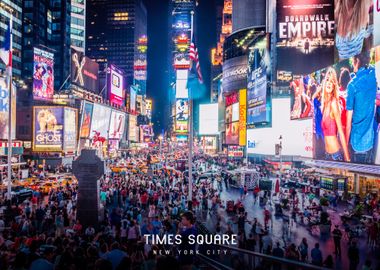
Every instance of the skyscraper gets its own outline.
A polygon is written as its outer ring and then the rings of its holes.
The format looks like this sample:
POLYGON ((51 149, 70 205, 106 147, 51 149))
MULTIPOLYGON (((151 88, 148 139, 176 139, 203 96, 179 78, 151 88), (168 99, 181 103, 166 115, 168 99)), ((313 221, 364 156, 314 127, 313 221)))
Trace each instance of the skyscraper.
POLYGON ((134 62, 136 57, 137 45, 139 37, 146 35, 146 10, 142 0, 88 0, 86 7, 86 55, 96 60, 100 66, 100 70, 104 70, 107 64, 111 64, 115 65, 120 69, 124 71, 127 87, 133 84, 134 76, 134 62))
MULTIPOLYGON (((0 27, 0 45, 3 46, 4 37, 9 25, 9 20, 11 16, 10 12, 13 12, 13 76, 17 79, 21 79, 22 61, 21 62, 22 53, 22 0, 2 0, 0 10, 1 8, 0 19, 1 22, 0 27)), ((0 69, 3 70, 5 69, 5 65, 0 60, 0 69)), ((34 2, 32 1, 23 1, 26 2, 34 2)))
POLYGON ((85 12, 86 6, 86 1, 84 0, 71 0, 71 26, 70 33, 71 45, 74 49, 78 51, 83 52, 85 51, 85 43, 86 37, 85 32, 86 26, 85 22, 86 10, 85 12))

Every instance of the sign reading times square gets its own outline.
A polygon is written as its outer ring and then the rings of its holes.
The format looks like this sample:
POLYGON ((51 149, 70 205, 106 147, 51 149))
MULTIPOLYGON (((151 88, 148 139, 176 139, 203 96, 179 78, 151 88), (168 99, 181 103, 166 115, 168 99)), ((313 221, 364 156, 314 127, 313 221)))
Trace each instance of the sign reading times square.
POLYGON ((309 73, 332 64, 334 59, 334 9, 333 0, 277 0, 277 24, 278 28, 277 35, 278 71, 289 71, 295 74, 304 74, 309 73))

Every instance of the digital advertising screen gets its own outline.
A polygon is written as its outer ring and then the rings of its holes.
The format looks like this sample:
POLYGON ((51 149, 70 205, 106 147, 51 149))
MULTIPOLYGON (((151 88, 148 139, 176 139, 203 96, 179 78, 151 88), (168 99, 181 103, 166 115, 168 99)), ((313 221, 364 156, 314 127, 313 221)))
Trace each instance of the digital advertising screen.
POLYGON ((179 121, 187 121, 189 117, 189 103, 187 99, 180 99, 176 100, 176 120, 179 121))
POLYGON ((232 105, 227 107, 226 106, 225 115, 225 123, 231 123, 232 121, 232 105))
POLYGON ((129 141, 133 142, 137 142, 138 140, 138 131, 137 120, 137 116, 133 115, 129 115, 128 135, 128 137, 129 141))
POLYGON ((188 121, 186 121, 176 120, 176 133, 187 133, 188 131, 188 121))
POLYGON ((124 82, 123 73, 117 69, 117 68, 112 65, 110 66, 109 83, 109 97, 111 104, 119 105, 120 106, 124 106, 125 95, 124 94, 124 82))
POLYGON ((58 152, 62 151, 63 138, 64 118, 64 107, 46 106, 34 106, 33 109, 33 146, 32 144, 33 151, 40 152, 58 152))
POLYGON ((130 89, 130 106, 129 110, 130 108, 130 113, 132 114, 136 114, 136 100, 137 92, 133 86, 131 86, 130 89))
POLYGON ((296 74, 300 74, 309 73, 332 64, 334 60, 334 0, 277 0, 277 52, 278 70, 290 71, 296 74))
POLYGON ((64 110, 64 133, 63 146, 63 150, 66 152, 75 152, 76 148, 77 138, 77 110, 73 108, 69 108, 65 107, 64 110))
POLYGON ((294 76, 292 82, 290 83, 291 97, 291 120, 295 120, 313 117, 312 104, 312 98, 313 94, 317 91, 316 85, 312 77, 308 76, 294 76))
POLYGON ((246 144, 246 133, 247 127, 246 123, 247 105, 247 91, 246 89, 243 89, 239 90, 239 145, 241 146, 245 146, 246 144))
POLYGON ((153 138, 154 134, 153 133, 153 127, 150 125, 144 125, 140 126, 142 137, 142 142, 151 142, 153 138))
MULTIPOLYGON (((9 122, 9 98, 10 92, 5 78, 4 77, 0 77, 0 131, 0 140, 8 140, 9 122)), ((14 85, 12 88, 13 95, 12 98, 12 133, 11 135, 12 139, 15 139, 16 129, 16 96, 17 98, 16 92, 16 88, 14 85)))
POLYGON ((239 103, 235 103, 231 106, 232 108, 232 122, 239 121, 239 103))
POLYGON ((238 122, 234 122, 232 123, 226 124, 226 144, 237 145, 239 144, 239 124, 238 122))
POLYGON ((228 146, 227 151, 228 158, 243 158, 244 154, 244 147, 240 146, 236 146, 230 145, 232 146, 228 146))
POLYGON ((271 127, 266 127, 254 129, 247 129, 247 148, 249 154, 275 155, 275 145, 280 143, 280 135, 282 138, 282 154, 309 158, 313 158, 313 120, 310 118, 300 121, 292 121, 290 118, 290 112, 289 108, 290 104, 290 98, 277 98, 272 100, 272 104, 273 108, 272 113, 272 123, 271 127))
POLYGON ((217 135, 218 133, 218 105, 219 104, 216 103, 212 104, 200 104, 199 107, 199 135, 217 135))
POLYGON ((83 108, 82 115, 80 130, 80 137, 83 138, 87 138, 90 136, 91 132, 91 127, 93 108, 94 107, 93 103, 92 103, 85 101, 84 102, 83 108))
POLYGON ((34 54, 33 77, 33 95, 34 99, 39 100, 52 100, 54 93, 54 54, 45 50, 35 47, 34 50, 34 54))
POLYGON ((111 109, 112 108, 95 103, 94 105, 92 117, 91 132, 90 136, 93 137, 95 132, 100 133, 99 136, 103 137, 107 139, 108 137, 109 126, 110 122, 111 113, 111 109))
POLYGON ((85 56, 83 52, 79 52, 73 49, 71 51, 71 83, 93 93, 99 93, 99 88, 98 79, 99 67, 98 63, 86 56, 85 56))
POLYGON ((109 138, 112 139, 116 139, 120 140, 122 137, 124 132, 125 126, 125 120, 126 118, 125 113, 120 112, 115 110, 112 110, 111 117, 109 132, 109 138))
POLYGON ((257 41, 249 52, 248 67, 247 90, 247 128, 254 128, 263 126, 267 126, 270 122, 270 89, 268 86, 268 77, 270 73, 270 63, 269 51, 267 48, 267 37, 262 37, 257 41))
MULTIPOLYGON (((344 60, 369 50, 373 47, 374 13, 373 0, 365 0, 355 1, 355 4, 351 7, 346 0, 335 0, 335 25, 336 29, 335 34, 335 44, 338 60, 344 60)), ((326 65, 323 68, 330 65, 326 65)))

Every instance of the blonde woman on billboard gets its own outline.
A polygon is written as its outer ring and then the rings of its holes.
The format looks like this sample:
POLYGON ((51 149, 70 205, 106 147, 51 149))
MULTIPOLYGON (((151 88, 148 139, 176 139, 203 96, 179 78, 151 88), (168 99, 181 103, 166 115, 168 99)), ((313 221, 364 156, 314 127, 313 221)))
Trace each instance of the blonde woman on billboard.
POLYGON ((322 96, 321 105, 322 117, 322 121, 321 125, 324 136, 325 150, 325 156, 326 160, 339 161, 345 161, 349 162, 350 160, 348 148, 341 120, 340 108, 339 103, 339 87, 337 78, 337 74, 333 68, 328 68, 325 78, 322 85, 322 96))
MULTIPOLYGON (((373 24, 371 23, 369 14, 372 0, 335 0, 335 12, 336 34, 336 45, 339 55, 339 59, 347 59, 356 55, 362 52, 364 43, 366 41, 371 42, 372 32, 373 34, 373 24)), ((369 49, 372 45, 372 44, 369 45, 369 49)))

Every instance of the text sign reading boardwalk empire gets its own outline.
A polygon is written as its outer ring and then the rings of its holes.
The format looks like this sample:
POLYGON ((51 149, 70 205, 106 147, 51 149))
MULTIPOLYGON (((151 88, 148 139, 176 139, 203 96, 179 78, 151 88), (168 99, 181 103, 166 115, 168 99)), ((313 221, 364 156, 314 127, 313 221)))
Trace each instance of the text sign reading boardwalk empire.
POLYGON ((305 74, 333 64, 334 58, 334 0, 277 0, 277 52, 278 70, 285 71, 290 71, 296 74, 305 74))

